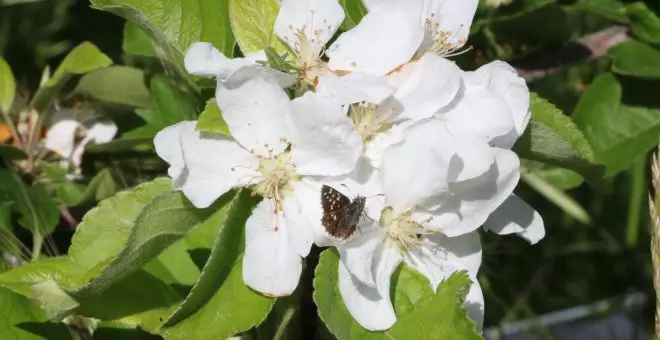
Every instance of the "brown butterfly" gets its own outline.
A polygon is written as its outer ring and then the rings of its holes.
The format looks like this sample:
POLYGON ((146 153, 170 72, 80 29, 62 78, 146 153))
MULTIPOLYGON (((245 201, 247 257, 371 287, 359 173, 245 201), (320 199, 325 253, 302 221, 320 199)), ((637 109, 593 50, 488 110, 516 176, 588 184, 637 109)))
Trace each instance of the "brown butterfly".
POLYGON ((326 231, 335 238, 343 240, 351 236, 357 227, 360 219, 365 212, 365 203, 366 199, 364 196, 358 195, 351 201, 348 197, 330 186, 323 185, 321 192, 321 201, 323 209, 322 223, 326 231))

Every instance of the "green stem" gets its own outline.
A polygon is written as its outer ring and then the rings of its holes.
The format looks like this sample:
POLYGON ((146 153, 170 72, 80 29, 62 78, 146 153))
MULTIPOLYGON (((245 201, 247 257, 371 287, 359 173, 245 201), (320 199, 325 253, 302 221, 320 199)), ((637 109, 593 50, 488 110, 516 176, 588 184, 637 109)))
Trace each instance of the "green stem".
POLYGON ((638 241, 639 230, 641 219, 643 199, 644 199, 646 188, 645 178, 646 174, 646 157, 642 157, 634 162, 630 170, 631 178, 631 183, 628 207, 628 211, 626 239, 626 244, 628 248, 634 248, 638 241))
POLYGON ((527 172, 523 172, 521 174, 523 181, 542 195, 559 207, 565 212, 581 223, 588 224, 591 222, 591 218, 585 209, 571 197, 563 191, 557 188, 535 173, 527 172))
POLYGON ((32 255, 31 259, 32 261, 36 261, 40 256, 41 251, 44 239, 42 235, 37 232, 33 233, 33 240, 32 255))

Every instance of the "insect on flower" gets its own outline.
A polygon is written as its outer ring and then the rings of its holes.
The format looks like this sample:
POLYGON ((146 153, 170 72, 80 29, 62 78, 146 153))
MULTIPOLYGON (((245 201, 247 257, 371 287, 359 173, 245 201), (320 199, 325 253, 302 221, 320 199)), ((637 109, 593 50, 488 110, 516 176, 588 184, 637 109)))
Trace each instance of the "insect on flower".
POLYGON ((351 201, 349 198, 337 190, 324 184, 321 191, 321 201, 323 209, 322 223, 326 231, 334 237, 342 240, 346 239, 352 235, 356 229, 360 219, 364 214, 366 217, 365 208, 366 197, 358 195, 351 201))

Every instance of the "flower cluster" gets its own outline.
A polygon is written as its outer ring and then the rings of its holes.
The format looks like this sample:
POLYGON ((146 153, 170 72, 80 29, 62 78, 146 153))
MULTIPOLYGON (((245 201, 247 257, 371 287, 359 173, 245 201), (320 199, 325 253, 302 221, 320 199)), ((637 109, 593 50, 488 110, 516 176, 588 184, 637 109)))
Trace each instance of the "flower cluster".
POLYGON ((480 327, 483 317, 483 298, 476 276, 482 259, 478 227, 500 234, 517 233, 534 244, 544 236, 544 226, 539 214, 512 193, 520 177, 520 159, 510 149, 529 122, 529 92, 523 79, 505 62, 493 62, 468 73, 446 58, 462 51, 478 1, 387 0, 364 0, 368 13, 356 27, 341 34, 330 46, 325 47, 344 19, 344 12, 336 0, 283 0, 273 31, 291 48, 284 67, 274 67, 263 50, 237 59, 227 58, 209 43, 194 43, 185 55, 185 65, 189 73, 217 78, 216 100, 232 136, 196 131, 196 121, 187 121, 166 128, 155 137, 156 153, 170 164, 168 172, 176 189, 182 190, 196 207, 206 207, 231 188, 246 187, 263 197, 246 224, 246 246, 243 265, 243 279, 248 286, 271 297, 292 294, 301 276, 303 258, 308 255, 312 244, 336 247, 341 256, 338 288, 353 318, 368 330, 385 330, 397 320, 390 299, 390 276, 403 261, 427 277, 434 290, 442 280, 457 270, 468 270, 473 282, 465 303, 469 313, 480 327), (327 186, 347 197, 363 197, 348 204, 340 204, 342 200, 323 202, 322 189, 327 186), (337 237, 336 227, 349 237, 337 237), (295 84, 296 91, 286 90, 295 84))

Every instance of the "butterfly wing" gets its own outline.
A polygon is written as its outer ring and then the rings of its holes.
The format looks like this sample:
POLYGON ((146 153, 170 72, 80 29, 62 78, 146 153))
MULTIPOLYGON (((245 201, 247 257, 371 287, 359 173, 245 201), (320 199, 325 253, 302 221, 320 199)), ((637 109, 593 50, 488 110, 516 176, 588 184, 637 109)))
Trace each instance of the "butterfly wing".
POLYGON ((334 237, 344 239, 353 232, 344 228, 345 222, 346 209, 350 203, 350 199, 335 189, 324 184, 321 191, 321 201, 323 210, 322 223, 327 232, 334 237))

